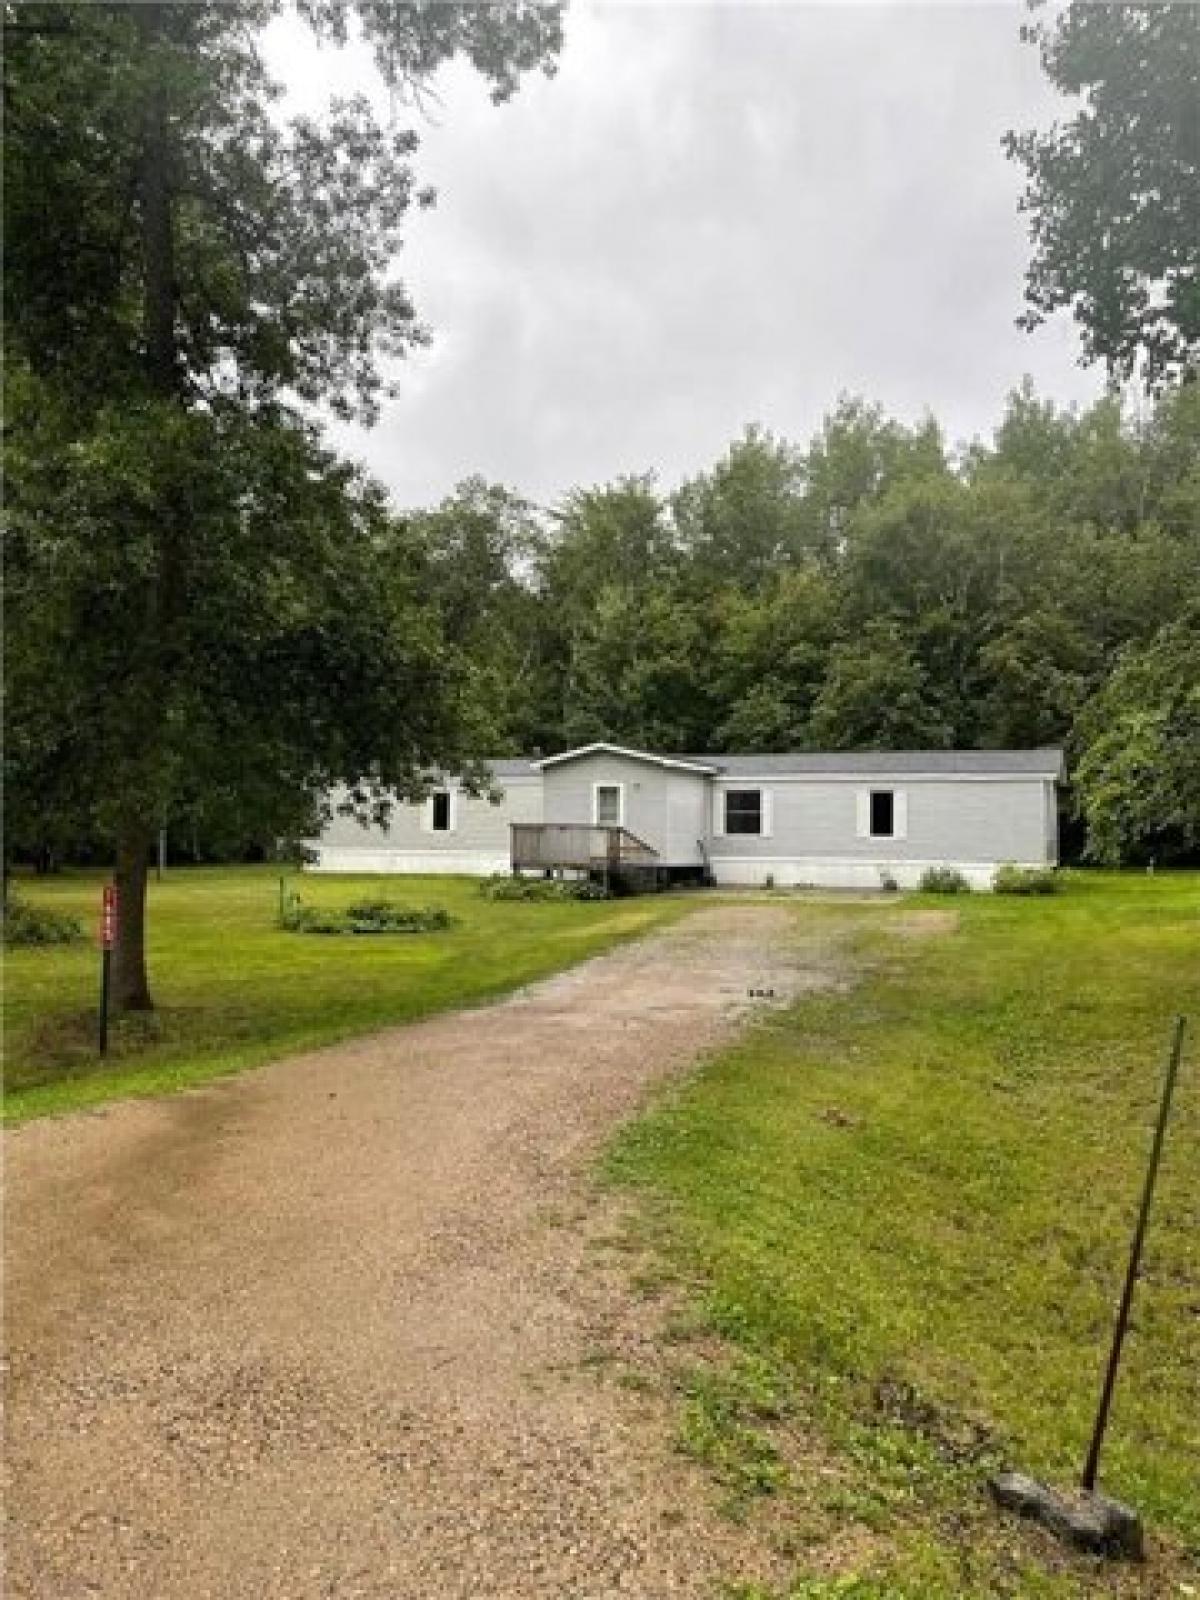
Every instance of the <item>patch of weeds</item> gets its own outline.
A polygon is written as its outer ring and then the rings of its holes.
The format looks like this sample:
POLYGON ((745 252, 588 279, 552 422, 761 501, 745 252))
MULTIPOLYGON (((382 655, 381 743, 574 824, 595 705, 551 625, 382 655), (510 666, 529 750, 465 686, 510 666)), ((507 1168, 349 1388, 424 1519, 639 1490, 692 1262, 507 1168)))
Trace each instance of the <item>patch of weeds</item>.
POLYGON ((908 1380, 885 1374, 873 1385, 872 1402, 876 1413, 890 1422, 914 1433, 930 1443, 942 1461, 951 1466, 996 1467, 1006 1455, 1005 1442, 991 1423, 942 1403, 935 1402, 908 1380))
POLYGON ((764 1361, 748 1355, 726 1368, 693 1367, 680 1375, 676 1382, 686 1401, 680 1431, 681 1447, 687 1455, 704 1463, 721 1485, 731 1492, 726 1509, 736 1515, 752 1497, 776 1494, 788 1481, 787 1469, 779 1449, 764 1425, 780 1422, 786 1413, 787 1401, 772 1369, 764 1361))
POLYGON ((665 1266, 658 1264, 644 1267, 633 1274, 629 1281, 632 1292, 644 1299, 655 1299, 661 1297, 667 1289, 677 1282, 677 1274, 665 1266))
POLYGON ((920 892, 938 894, 963 894, 971 892, 971 885, 964 875, 956 869, 948 867, 930 867, 922 875, 919 882, 920 892))
POLYGON ((1011 864, 1005 864, 998 868, 993 877, 992 886, 993 892, 1003 895, 1030 896, 1045 896, 1061 893, 1065 886, 1065 880, 1060 872, 1052 868, 1035 868, 1023 869, 1011 864))
POLYGON ((401 906, 385 900, 366 900, 353 903, 340 911, 303 906, 294 894, 280 916, 280 924, 286 931, 310 934, 330 935, 353 934, 423 933, 443 930, 454 926, 455 920, 445 908, 401 906))
MULTIPOLYGON (((37 1048, 59 1063, 62 1076, 69 1077, 74 1070, 88 1070, 97 1057, 98 1011, 89 1009, 48 1019, 34 1036, 37 1048)), ((141 1051, 178 1036, 187 1024, 187 1013, 177 1008, 152 1011, 120 1013, 110 1018, 108 1044, 110 1058, 118 1060, 127 1056, 136 1057, 141 1051)))
POLYGON ((594 1346, 583 1352, 578 1361, 579 1368, 586 1370, 594 1370, 606 1368, 614 1362, 615 1358, 611 1350, 604 1347, 594 1346))
POLYGON ((709 1336, 712 1331, 712 1323, 698 1306, 689 1306, 673 1309, 665 1319, 661 1331, 661 1337, 665 1343, 678 1345, 696 1342, 709 1336))
POLYGON ((880 1487, 873 1485, 839 1483, 821 1492, 818 1497, 820 1509, 843 1523, 855 1523, 874 1532, 881 1532, 891 1525, 894 1515, 894 1506, 880 1487))
POLYGON ((652 1393, 658 1386, 653 1376, 640 1369, 626 1366, 619 1370, 616 1377, 616 1381, 621 1388, 634 1393, 652 1393))
POLYGON ((33 947, 56 946, 83 943, 84 935, 82 925, 76 917, 49 907, 31 905, 10 893, 0 919, 0 942, 9 947, 33 947))
POLYGON ((933 1401, 908 1381, 885 1373, 873 1383, 823 1384, 813 1397, 813 1408, 823 1433, 837 1448, 843 1469, 835 1483, 820 1496, 824 1510, 879 1532, 893 1524, 898 1517, 914 1511, 937 1517, 948 1508, 973 1500, 987 1471, 1002 1464, 1005 1447, 995 1430, 980 1420, 933 1401))
POLYGON ((887 1580, 879 1581, 873 1578, 852 1576, 832 1576, 803 1579, 783 1590, 754 1583, 728 1585, 725 1590, 728 1600, 935 1600, 928 1592, 917 1596, 916 1591, 897 1588, 887 1580))
POLYGON ((480 882, 479 891, 485 898, 496 901, 550 902, 567 900, 582 901, 597 901, 611 898, 610 892, 603 884, 587 879, 552 879, 506 875, 495 875, 480 882))

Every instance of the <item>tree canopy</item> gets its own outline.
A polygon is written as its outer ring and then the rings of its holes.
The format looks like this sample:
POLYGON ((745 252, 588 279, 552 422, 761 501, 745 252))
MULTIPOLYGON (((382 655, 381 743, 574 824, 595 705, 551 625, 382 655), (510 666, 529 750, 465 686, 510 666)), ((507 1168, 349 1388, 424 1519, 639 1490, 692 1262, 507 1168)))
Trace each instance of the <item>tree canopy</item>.
MULTIPOLYGON (((432 199, 417 184, 414 131, 379 119, 364 97, 333 103, 326 119, 283 118, 258 43, 286 0, 6 5, 5 297, 12 378, 9 396, 9 805, 18 833, 86 831, 112 842, 123 909, 115 963, 117 1005, 149 1006, 144 947, 145 864, 158 826, 201 817, 209 829, 295 830, 338 778, 364 806, 418 788, 433 765, 478 754, 485 711, 469 694, 474 676, 418 581, 424 562, 376 489, 321 447, 313 409, 372 421, 386 388, 381 357, 401 355, 425 334, 394 266, 411 208, 432 199)), ((424 90, 441 64, 462 55, 506 98, 527 70, 552 66, 561 33, 558 9, 518 0, 450 7, 421 0, 297 0, 295 8, 332 48, 357 30, 400 103, 424 90)))
MULTIPOLYGON (((571 492, 557 512, 539 517, 528 507, 518 548, 504 532, 512 497, 474 485, 432 514, 455 549, 467 535, 494 552, 509 549, 507 573, 473 584, 472 632, 491 668, 519 662, 494 700, 501 751, 547 750, 602 737, 677 751, 1067 745, 1073 762, 1090 751, 1109 715, 1108 693, 1128 696, 1139 653, 1158 650, 1164 675, 1185 669, 1186 653, 1160 645, 1200 598, 1200 385, 1168 389, 1145 414, 1108 398, 1081 412, 1057 409, 1025 384, 1011 396, 993 436, 951 456, 933 420, 908 428, 861 401, 842 400, 808 444, 794 444, 753 428, 672 496, 646 476, 571 492), (490 539, 477 526, 481 514, 495 521, 490 539)), ((1081 802, 1094 853, 1136 854, 1142 835, 1130 825, 1114 835, 1081 780, 1081 802)), ((1162 850, 1195 849, 1195 837, 1180 817, 1195 800, 1185 784, 1162 850)), ((439 579, 443 606, 455 611, 462 569, 439 579)), ((1153 804, 1144 798, 1140 826, 1150 829, 1153 804)))
POLYGON ((1196 372, 1200 351, 1200 8, 1148 0, 1141 3, 1103 4, 1076 1, 1026 25, 1025 35, 1039 50, 1044 70, 1056 88, 1079 103, 1075 115, 1044 130, 1008 134, 1007 152, 1024 167, 1028 181, 1021 207, 1029 217, 1034 251, 1026 282, 1026 326, 1035 326, 1060 309, 1070 309, 1081 330, 1085 359, 1105 363, 1114 379, 1141 375, 1151 389, 1196 372))

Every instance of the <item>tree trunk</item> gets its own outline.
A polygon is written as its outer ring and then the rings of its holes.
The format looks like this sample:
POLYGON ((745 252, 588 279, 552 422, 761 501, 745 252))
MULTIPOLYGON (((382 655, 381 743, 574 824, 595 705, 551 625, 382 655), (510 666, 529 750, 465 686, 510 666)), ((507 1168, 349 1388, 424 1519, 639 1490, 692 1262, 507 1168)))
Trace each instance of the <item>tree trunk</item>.
MULTIPOLYGON (((142 316, 145 345, 144 364, 150 389, 163 400, 179 402, 172 166, 166 62, 158 58, 166 37, 169 13, 162 4, 148 3, 133 8, 144 58, 151 66, 137 181, 142 209, 142 316)), ((112 958, 111 1004, 115 1012, 153 1010, 146 963, 146 898, 154 831, 132 820, 119 827, 116 844, 114 880, 118 896, 118 923, 112 958)), ((173 607, 176 603, 177 532, 171 506, 164 506, 158 518, 158 564, 148 592, 146 635, 153 646, 144 680, 134 687, 137 704, 162 704, 172 644, 173 607)), ((139 734, 131 730, 131 740, 153 739, 153 730, 146 728, 139 734)))
POLYGON ((154 1009, 148 983, 145 947, 146 900, 151 840, 148 834, 136 829, 123 830, 117 849, 114 878, 118 896, 118 927, 113 952, 112 977, 112 1006, 115 1011, 146 1011, 154 1009))

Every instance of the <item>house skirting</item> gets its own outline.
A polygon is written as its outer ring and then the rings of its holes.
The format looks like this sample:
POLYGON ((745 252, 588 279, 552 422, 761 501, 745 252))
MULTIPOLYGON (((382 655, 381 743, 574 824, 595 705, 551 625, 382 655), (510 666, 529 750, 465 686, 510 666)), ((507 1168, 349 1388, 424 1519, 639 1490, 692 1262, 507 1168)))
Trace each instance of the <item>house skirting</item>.
POLYGON ((483 876, 510 872, 510 863, 507 851, 395 850, 320 846, 317 852, 318 859, 310 864, 309 870, 316 872, 362 874, 437 874, 483 876))
MULTIPOLYGON (((733 886, 762 887, 770 878, 777 887, 807 887, 879 890, 888 877, 901 889, 915 889, 924 873, 931 868, 951 868, 961 873, 973 889, 989 890, 998 864, 937 859, 894 861, 858 858, 734 857, 715 855, 710 858, 711 871, 718 884, 733 886)), ((1045 863, 1015 863, 1023 867, 1044 867, 1045 863)))

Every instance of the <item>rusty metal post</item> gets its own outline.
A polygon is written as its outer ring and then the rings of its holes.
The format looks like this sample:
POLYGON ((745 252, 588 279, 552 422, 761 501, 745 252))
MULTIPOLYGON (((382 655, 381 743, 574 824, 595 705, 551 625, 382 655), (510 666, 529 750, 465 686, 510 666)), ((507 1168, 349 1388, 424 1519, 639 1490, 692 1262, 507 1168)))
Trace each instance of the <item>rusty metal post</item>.
POLYGON ((1082 1488, 1091 1492, 1095 1488, 1100 1457, 1132 1304, 1173 1094, 1181 1058, 1186 1022, 1185 1016, 1177 1016, 1175 1024, 1156 1128, 1122 1294, 1118 1309, 1110 1353, 1090 1445, 1081 1480, 1082 1488))

